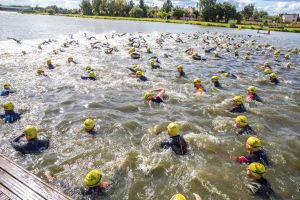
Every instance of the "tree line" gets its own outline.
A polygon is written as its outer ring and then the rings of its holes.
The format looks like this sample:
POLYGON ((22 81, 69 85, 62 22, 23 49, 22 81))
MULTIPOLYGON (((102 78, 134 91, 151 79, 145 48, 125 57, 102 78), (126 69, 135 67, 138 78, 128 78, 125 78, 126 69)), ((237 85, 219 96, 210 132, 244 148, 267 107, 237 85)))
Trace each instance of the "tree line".
POLYGON ((242 11, 238 12, 235 6, 229 2, 225 2, 221 3, 216 0, 199 0, 197 8, 190 8, 188 9, 180 7, 174 7, 171 0, 165 0, 163 5, 161 8, 155 7, 150 7, 144 4, 144 0, 140 0, 136 6, 133 1, 121 0, 82 0, 80 6, 80 10, 83 15, 96 15, 111 16, 134 17, 138 18, 142 17, 155 18, 172 18, 191 17, 196 18, 200 16, 203 20, 207 21, 218 22, 227 22, 231 19, 236 19, 239 23, 242 19, 251 20, 255 20, 264 19, 268 18, 268 13, 264 11, 258 11, 252 3, 244 7, 242 11))

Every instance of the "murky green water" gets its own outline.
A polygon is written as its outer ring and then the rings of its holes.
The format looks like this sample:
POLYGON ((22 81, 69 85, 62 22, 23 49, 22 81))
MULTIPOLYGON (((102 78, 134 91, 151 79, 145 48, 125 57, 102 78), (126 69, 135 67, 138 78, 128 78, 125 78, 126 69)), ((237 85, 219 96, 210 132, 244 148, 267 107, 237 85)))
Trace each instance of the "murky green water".
MULTIPOLYGON (((17 93, 9 97, 0 99, 1 104, 6 101, 13 101, 17 110, 23 112, 21 121, 10 125, 0 124, 0 148, 2 153, 40 177, 46 170, 50 170, 58 180, 75 187, 83 186, 84 175, 92 169, 97 168, 104 173, 103 179, 113 183, 109 189, 105 198, 137 200, 152 199, 170 199, 173 194, 179 192, 185 194, 188 199, 192 199, 192 192, 199 193, 203 199, 253 199, 246 191, 246 166, 228 161, 213 153, 212 149, 228 155, 246 155, 244 144, 247 136, 236 137, 234 118, 238 115, 227 112, 231 107, 231 98, 236 95, 245 95, 248 85, 255 85, 264 103, 245 103, 250 124, 258 133, 272 161, 272 166, 267 169, 266 177, 270 182, 275 191, 285 199, 299 199, 300 191, 299 130, 300 112, 299 54, 291 54, 292 69, 288 70, 283 67, 287 64, 282 54, 276 63, 267 49, 265 56, 254 48, 259 44, 270 44, 286 53, 288 48, 300 47, 300 35, 287 33, 274 33, 270 36, 257 35, 255 31, 238 31, 234 29, 205 28, 193 26, 153 23, 80 19, 0 13, 1 20, 0 25, 0 84, 10 81, 17 93), (9 139, 20 133, 27 124, 37 125, 41 130, 41 135, 51 139, 51 148, 41 155, 31 155, 23 156, 15 152, 9 144, 9 139), (176 156, 172 151, 160 149, 159 142, 168 137, 165 128, 170 121, 177 121, 181 126, 181 132, 188 142, 190 154, 186 156, 176 156), (170 98, 164 106, 149 108, 143 102, 143 94, 147 89, 165 87, 170 98), (154 53, 149 55, 144 48, 138 50, 141 54, 141 60, 132 60, 128 55, 128 37, 144 37, 154 53), (237 42, 241 44, 239 58, 234 58, 232 46, 229 54, 222 48, 217 49, 222 59, 215 59, 212 54, 205 53, 204 49, 208 48, 214 44, 213 40, 230 43, 237 42), (236 74, 238 79, 221 78, 220 82, 226 88, 221 91, 211 88, 209 84, 210 77, 220 70, 226 70, 236 74), (102 42, 107 42, 120 51, 107 56, 102 49, 91 49, 89 40, 84 37, 84 32, 102 42), (275 86, 268 83, 268 78, 255 66, 264 64, 265 60, 269 60, 281 83, 275 86), (151 81, 143 83, 127 76, 130 71, 125 68, 137 63, 151 81), (99 133, 95 139, 80 130, 84 121, 88 116, 95 119, 99 133), (86 65, 92 65, 96 70, 98 81, 85 81, 80 79, 86 65), (36 76, 36 69, 45 65, 50 56, 57 69, 46 71, 50 78, 36 76), (195 77, 200 77, 209 91, 203 95, 195 94, 192 82, 195 77), (199 53, 207 58, 207 62, 191 60, 183 51, 190 47, 196 48, 199 53), (162 70, 151 70, 147 63, 150 56, 158 56, 162 64, 162 70), (190 80, 183 81, 176 78, 176 67, 182 63, 190 80), (162 49, 155 41, 165 32, 174 32, 166 37, 162 49), (74 34, 73 39, 79 42, 64 49, 63 42, 71 40, 68 34, 74 34), (38 44, 49 38, 57 41, 42 46, 42 50, 38 49, 38 44), (67 64, 67 58, 72 54, 78 65, 67 64), (25 39, 20 46, 6 37, 25 39), (184 44, 176 43, 174 39, 179 32, 184 44), (247 61, 243 58, 249 50, 252 58, 247 61), (120 37, 116 35, 113 30, 117 33, 132 32, 120 37), (53 49, 63 49, 57 55, 53 54, 53 49), (204 44, 202 38, 208 38, 210 45, 204 44), (163 53, 172 54, 170 58, 163 58, 163 53), (193 39, 193 33, 198 35, 199 39, 193 39), (226 39, 225 32, 229 36, 232 40, 226 39), (21 51, 26 51, 27 55, 22 55, 21 51), (25 26, 32 23, 32 27, 25 26)), ((74 199, 83 199, 77 194, 72 194, 74 199)))

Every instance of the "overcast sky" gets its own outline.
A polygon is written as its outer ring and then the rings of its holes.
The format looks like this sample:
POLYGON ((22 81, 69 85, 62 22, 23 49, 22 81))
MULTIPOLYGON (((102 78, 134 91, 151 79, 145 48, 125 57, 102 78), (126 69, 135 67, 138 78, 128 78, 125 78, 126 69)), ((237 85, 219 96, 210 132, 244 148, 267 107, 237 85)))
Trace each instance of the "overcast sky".
MULTIPOLYGON (((228 1, 236 5, 240 11, 246 4, 253 3, 259 10, 263 10, 268 11, 271 15, 285 12, 290 13, 300 13, 300 0, 218 0, 221 1, 228 1)), ((79 8, 79 3, 80 5, 81 0, 0 0, 0 4, 9 5, 29 5, 33 6, 38 5, 43 7, 51 5, 56 5, 60 7, 67 8, 79 8)), ((198 0, 172 0, 173 4, 186 7, 187 6, 193 6, 195 7, 198 0)), ((152 6, 155 5, 161 6, 165 0, 144 0, 145 3, 152 6)), ((140 0, 134 0, 137 4, 140 0)))

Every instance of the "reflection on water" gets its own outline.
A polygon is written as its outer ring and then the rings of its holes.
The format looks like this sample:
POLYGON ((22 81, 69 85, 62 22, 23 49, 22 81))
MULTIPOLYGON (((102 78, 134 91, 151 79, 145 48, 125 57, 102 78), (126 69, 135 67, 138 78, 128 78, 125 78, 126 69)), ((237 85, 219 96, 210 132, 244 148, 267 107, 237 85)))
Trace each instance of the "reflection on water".
MULTIPOLYGON (((232 155, 246 155, 244 144, 247 136, 236 137, 234 118, 238 115, 227 112, 231 107, 231 98, 236 95, 245 95, 248 85, 255 85, 264 103, 246 103, 250 124, 258 132, 265 149, 269 152, 272 162, 266 176, 275 190, 285 199, 297 199, 299 195, 299 170, 300 162, 298 156, 300 150, 299 135, 300 126, 299 101, 299 54, 291 54, 292 69, 288 70, 283 67, 287 64, 282 54, 278 62, 274 61, 272 52, 266 51, 266 55, 255 49, 258 44, 270 44, 286 53, 289 48, 299 46, 298 34, 274 33, 270 36, 259 36, 252 31, 238 32, 233 29, 204 28, 197 26, 136 22, 113 21, 43 16, 8 14, 0 14, 10 22, 4 25, 1 19, 0 66, 0 84, 9 80, 18 93, 6 98, 1 98, 0 103, 8 100, 15 102, 16 109, 23 112, 21 121, 11 125, 1 124, 0 131, 1 136, 0 145, 1 152, 39 176, 46 170, 50 170, 58 179, 73 187, 83 186, 83 177, 91 169, 98 168, 104 173, 103 179, 113 182, 107 193, 107 199, 168 199, 176 192, 184 193, 190 200, 193 192, 199 193, 205 199, 251 199, 245 188, 246 181, 245 166, 228 161, 216 155, 214 151, 232 155), (50 138, 52 147, 42 155, 34 155, 22 156, 14 151, 9 144, 9 139, 20 133, 26 124, 35 124, 40 128, 42 136, 50 138), (165 128, 168 123, 176 120, 181 126, 181 132, 189 143, 190 155, 179 157, 169 150, 161 150, 158 143, 167 137, 165 128), (164 86, 170 98, 164 106, 150 108, 143 104, 143 91, 164 86), (144 47, 138 50, 141 54, 141 60, 132 60, 128 55, 128 41, 129 37, 144 38, 153 52, 149 55, 144 47), (239 57, 233 57, 233 47, 229 53, 224 49, 218 48, 221 59, 215 59, 212 53, 205 53, 204 49, 214 46, 216 41, 223 44, 236 42, 240 44, 239 57), (220 81, 225 89, 217 90, 210 87, 209 78, 222 69, 238 75, 238 79, 230 79, 222 77, 220 81), (263 64, 268 59, 281 82, 278 86, 269 84, 266 76, 255 66, 263 64), (92 49, 90 43, 97 40, 86 40, 84 32, 104 43, 108 43, 119 50, 111 55, 104 54, 104 48, 92 49), (88 116, 94 118, 99 133, 94 140, 81 130, 83 122, 88 116), (151 81, 144 83, 126 75, 131 72, 125 68, 137 63, 151 81), (86 65, 90 65, 95 69, 98 81, 85 81, 80 79, 86 65), (199 76, 209 92, 203 95, 196 95, 191 81, 199 76), (46 71, 50 78, 36 76, 36 68, 45 67, 47 58, 52 58, 55 69, 46 71), (191 47, 195 48, 207 61, 193 61, 183 51, 191 47), (151 70, 147 59, 152 56, 158 56, 161 61, 162 70, 151 70), (189 80, 177 80, 175 67, 180 64, 184 65, 189 80), (164 42, 161 48, 156 41, 164 31, 177 32, 164 36, 164 42), (5 40, 9 36, 23 40, 21 46, 11 40, 5 40), (146 33, 119 35, 110 30, 116 30, 117 33, 142 31, 146 33), (67 64, 68 56, 73 56, 78 65, 67 64), (56 40, 38 48, 45 38, 56 40), (78 41, 65 48, 63 42, 78 41), (248 62, 244 58, 248 51, 252 54, 248 62), (178 35, 185 43, 175 43, 178 35), (162 57, 164 53, 171 54, 169 58, 162 57), (197 32, 198 39, 191 34, 197 32), (230 35, 219 33, 229 31, 230 35), (58 54, 54 54, 52 50, 57 50, 58 54), (73 40, 68 36, 73 33, 73 40), (203 38, 209 43, 204 44, 203 38), (27 51, 24 56, 21 51, 27 51)), ((75 192, 73 198, 82 199, 75 192)))

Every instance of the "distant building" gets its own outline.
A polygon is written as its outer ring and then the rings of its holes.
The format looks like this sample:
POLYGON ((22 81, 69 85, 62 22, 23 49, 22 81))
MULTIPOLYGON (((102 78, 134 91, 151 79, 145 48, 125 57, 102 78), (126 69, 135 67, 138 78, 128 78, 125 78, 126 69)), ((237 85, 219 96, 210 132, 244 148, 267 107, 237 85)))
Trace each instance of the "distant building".
POLYGON ((296 22, 299 16, 299 14, 289 14, 285 13, 287 14, 279 14, 279 18, 281 22, 286 23, 292 22, 296 22))

